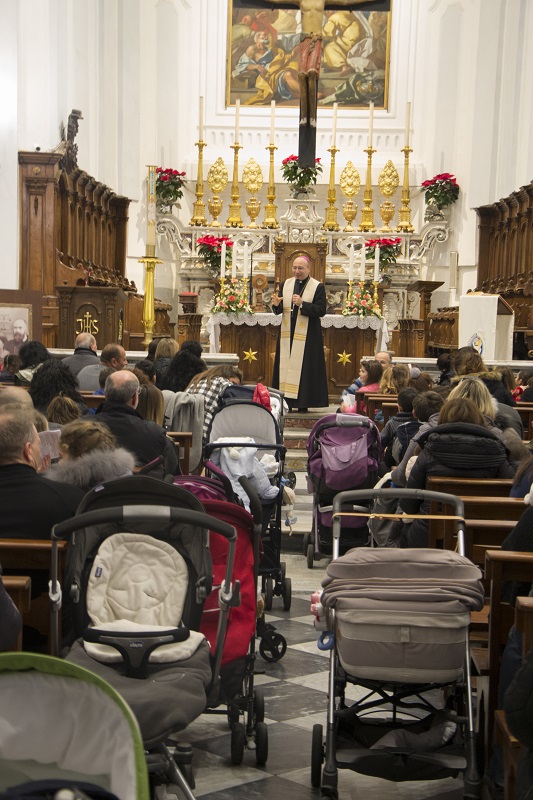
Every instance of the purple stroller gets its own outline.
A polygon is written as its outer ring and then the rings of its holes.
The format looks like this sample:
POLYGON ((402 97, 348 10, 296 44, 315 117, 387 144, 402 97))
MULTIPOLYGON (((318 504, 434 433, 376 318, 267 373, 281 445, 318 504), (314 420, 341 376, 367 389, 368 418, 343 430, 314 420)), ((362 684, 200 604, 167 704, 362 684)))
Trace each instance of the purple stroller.
MULTIPOLYGON (((312 569, 315 560, 332 555, 332 504, 335 496, 339 491, 373 488, 378 479, 378 466, 381 456, 380 434, 376 426, 369 418, 360 415, 339 413, 326 415, 316 423, 311 432, 307 442, 308 461, 307 472, 308 491, 313 494, 313 525, 311 533, 304 535, 303 550, 307 558, 307 566, 312 569)), ((359 517, 345 517, 343 521, 342 540, 344 552, 354 547, 367 545, 369 537, 366 519, 359 517)))

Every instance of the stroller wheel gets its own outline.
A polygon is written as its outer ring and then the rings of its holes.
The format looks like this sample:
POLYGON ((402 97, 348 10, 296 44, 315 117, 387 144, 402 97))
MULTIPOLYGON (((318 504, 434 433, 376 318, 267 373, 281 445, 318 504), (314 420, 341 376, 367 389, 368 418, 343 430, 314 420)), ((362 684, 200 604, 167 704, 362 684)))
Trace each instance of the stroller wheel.
POLYGON ((287 647, 287 643, 284 637, 278 633, 274 633, 270 638, 270 642, 266 642, 263 638, 260 642, 259 647, 261 656, 268 662, 275 662, 281 659, 285 654, 287 647))
POLYGON ((311 783, 313 788, 319 788, 321 783, 321 778, 323 758, 323 727, 319 724, 314 724, 312 732, 311 770, 311 783))
POLYGON ((227 715, 228 726, 231 730, 235 724, 239 722, 240 712, 238 707, 234 705, 229 705, 227 715))
POLYGON ((307 549, 306 556, 307 554, 307 565, 309 569, 313 569, 314 563, 314 559, 315 549, 313 544, 309 542, 307 549))
POLYGON ((256 751, 256 764, 263 767, 266 763, 268 758, 268 731, 266 723, 262 722, 259 722, 256 727, 255 737, 256 751))
POLYGON ((254 714, 255 724, 264 722, 265 707, 264 694, 261 689, 256 689, 254 692, 254 714))
POLYGON ((283 584, 283 593, 282 591, 283 599, 283 608, 285 611, 289 611, 291 607, 292 593, 292 582, 290 578, 285 578, 283 584))
POLYGON ((271 577, 267 577, 265 581, 265 610, 270 611, 272 608, 273 597, 274 589, 273 580, 271 577))
POLYGON ((286 576, 286 562, 280 562, 280 566, 281 576, 282 582, 285 578, 286 576))
POLYGON ((244 725, 241 723, 235 723, 231 732, 231 761, 233 765, 240 765, 243 761, 245 745, 246 745, 246 737, 244 725))
POLYGON ((303 537, 303 555, 305 556, 307 553, 307 549, 310 543, 310 535, 309 533, 305 533, 303 537))

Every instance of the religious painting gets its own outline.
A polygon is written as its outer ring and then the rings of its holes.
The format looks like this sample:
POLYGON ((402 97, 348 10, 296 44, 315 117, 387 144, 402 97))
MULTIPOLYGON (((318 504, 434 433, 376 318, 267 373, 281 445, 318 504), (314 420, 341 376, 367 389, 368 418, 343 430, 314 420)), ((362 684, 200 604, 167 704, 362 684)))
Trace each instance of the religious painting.
MULTIPOLYGON (((227 106, 234 105, 239 98, 241 105, 256 106, 270 105, 273 99, 278 106, 298 107, 300 95, 298 73, 301 32, 301 13, 298 0, 280 0, 279 4, 262 0, 229 0, 229 26, 227 66, 227 106)), ((364 108, 373 100, 375 107, 387 108, 388 96, 390 51, 391 0, 358 1, 341 3, 334 0, 317 0, 317 5, 324 6, 318 91, 318 106, 330 107, 336 102, 343 107, 364 108)))
POLYGON ((13 290, 1 290, 0 295, 0 358, 1 362, 8 355, 18 355, 20 347, 24 342, 34 339, 41 340, 41 293, 37 292, 13 290))

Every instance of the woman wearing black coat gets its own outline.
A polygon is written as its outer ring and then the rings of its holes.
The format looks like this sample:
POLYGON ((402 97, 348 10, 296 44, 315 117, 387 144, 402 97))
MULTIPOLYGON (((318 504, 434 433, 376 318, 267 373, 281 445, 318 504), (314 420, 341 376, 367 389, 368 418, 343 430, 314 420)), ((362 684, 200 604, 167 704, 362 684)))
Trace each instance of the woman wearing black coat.
MULTIPOLYGON (((507 451, 500 438, 493 433, 486 427, 485 418, 471 400, 463 398, 449 400, 444 404, 439 415, 438 425, 430 430, 417 441, 423 449, 412 468, 406 488, 425 489, 428 476, 437 476, 474 478, 506 478, 513 477, 515 471, 509 460, 507 451)), ((428 520, 416 520, 409 526, 404 526, 400 547, 428 547, 428 520)), ((402 511, 409 515, 429 513, 429 503, 422 503, 418 500, 402 500, 400 504, 402 511)))

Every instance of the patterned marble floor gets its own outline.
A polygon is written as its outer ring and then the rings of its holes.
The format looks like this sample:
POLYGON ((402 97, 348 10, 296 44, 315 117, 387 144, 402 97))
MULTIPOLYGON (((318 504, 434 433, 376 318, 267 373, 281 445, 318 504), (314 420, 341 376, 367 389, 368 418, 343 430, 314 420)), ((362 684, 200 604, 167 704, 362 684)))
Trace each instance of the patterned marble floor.
MULTIPOLYGON (((225 716, 202 715, 186 732, 194 750, 195 796, 204 800, 253 800, 257 798, 264 800, 319 800, 320 791, 311 787, 310 774, 311 732, 316 722, 324 724, 326 712, 328 656, 316 648, 316 635, 309 610, 309 591, 294 593, 290 612, 282 612, 280 600, 274 599, 272 612, 268 619, 287 640, 288 646, 285 656, 277 663, 266 663, 259 655, 257 664, 265 673, 257 676, 256 685, 263 687, 265 695, 265 720, 268 724, 269 754, 266 767, 257 767, 253 750, 246 751, 242 765, 235 767, 230 763, 230 735, 225 716)), ((342 769, 339 773, 339 799, 346 800, 457 800, 463 796, 461 779, 452 779, 430 782, 391 783, 381 779, 367 777, 342 769)), ((320 584, 320 571, 314 569, 309 579, 315 589, 320 584)))

